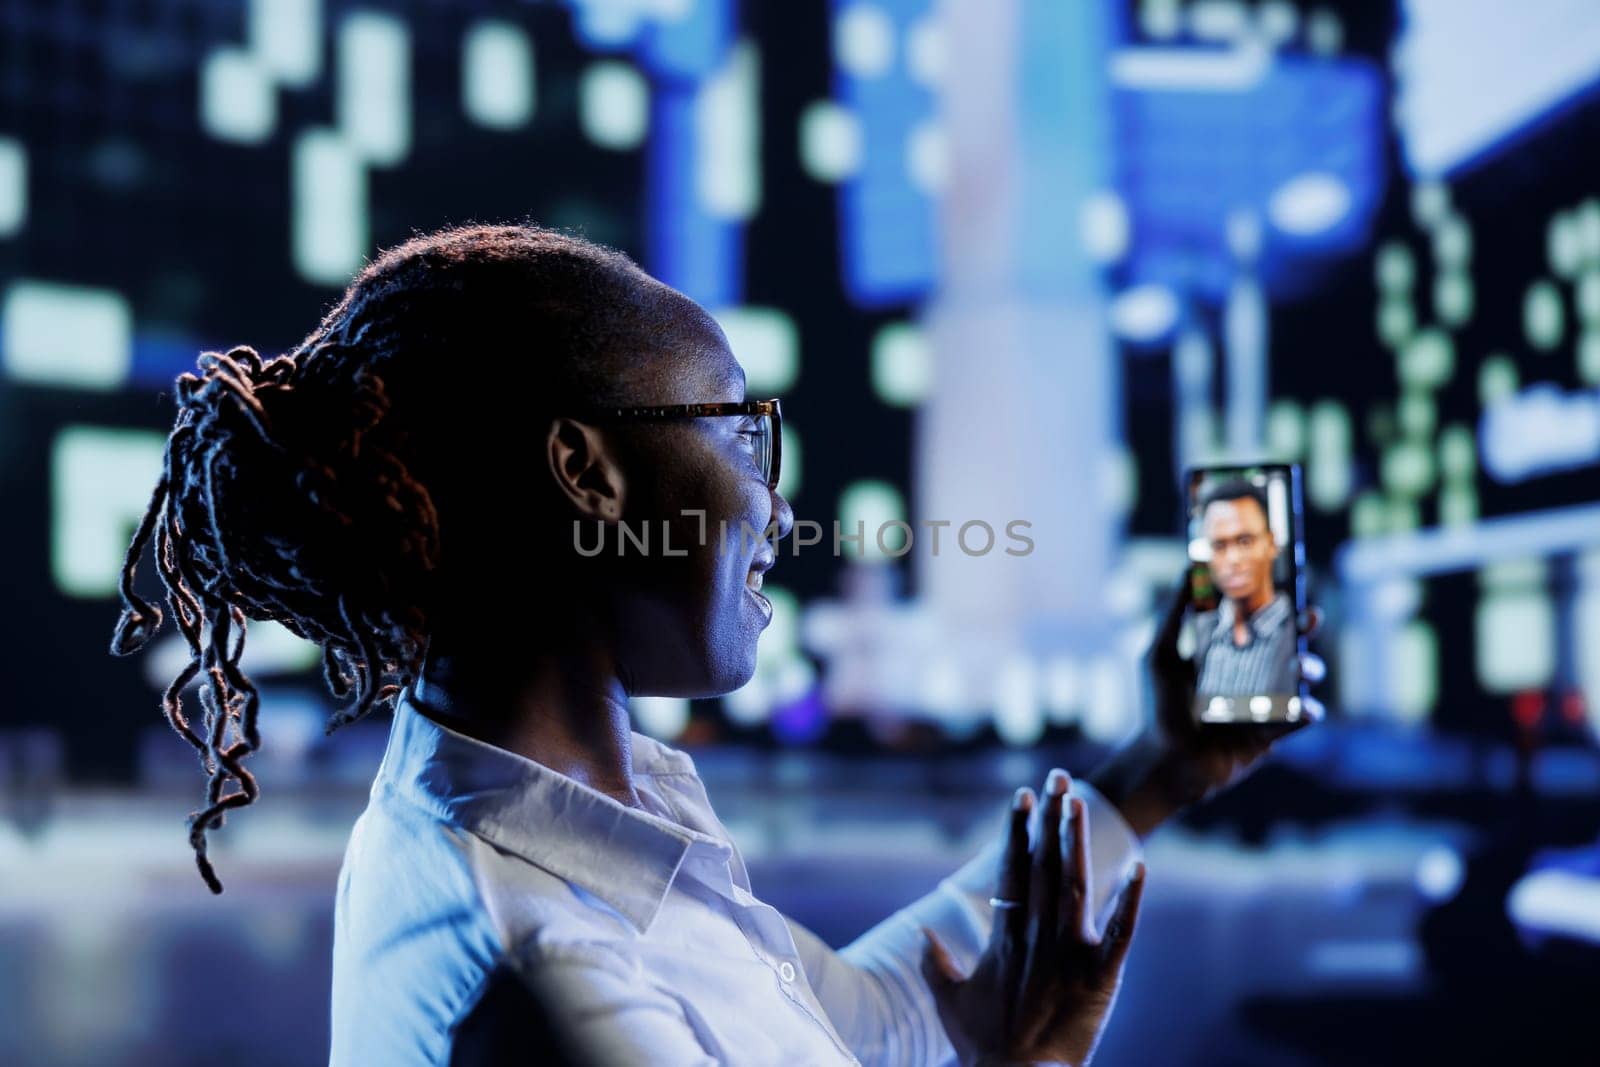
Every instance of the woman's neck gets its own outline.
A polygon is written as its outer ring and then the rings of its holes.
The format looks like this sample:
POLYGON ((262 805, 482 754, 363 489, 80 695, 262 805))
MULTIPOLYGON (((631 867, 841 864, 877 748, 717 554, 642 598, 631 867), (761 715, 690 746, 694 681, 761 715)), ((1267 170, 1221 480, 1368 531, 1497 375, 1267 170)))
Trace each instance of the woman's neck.
POLYGON ((632 776, 631 727, 625 694, 613 658, 593 645, 587 649, 546 652, 530 662, 525 655, 429 654, 412 692, 420 709, 462 733, 532 760, 610 796, 628 806, 641 806, 632 776))

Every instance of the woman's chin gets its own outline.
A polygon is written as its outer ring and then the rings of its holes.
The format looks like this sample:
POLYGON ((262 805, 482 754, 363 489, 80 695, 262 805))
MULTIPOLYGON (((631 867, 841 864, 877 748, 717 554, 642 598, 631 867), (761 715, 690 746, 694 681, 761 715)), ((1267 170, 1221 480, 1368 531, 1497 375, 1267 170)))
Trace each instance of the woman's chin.
POLYGON ((725 695, 741 689, 751 681, 756 673, 757 659, 753 643, 747 653, 738 657, 734 662, 729 664, 730 671, 727 677, 723 679, 724 684, 719 687, 720 691, 718 695, 725 695))
POLYGON ((755 675, 757 667, 756 642, 751 639, 739 647, 721 663, 717 665, 716 680, 717 695, 723 696, 741 689, 751 681, 755 675))

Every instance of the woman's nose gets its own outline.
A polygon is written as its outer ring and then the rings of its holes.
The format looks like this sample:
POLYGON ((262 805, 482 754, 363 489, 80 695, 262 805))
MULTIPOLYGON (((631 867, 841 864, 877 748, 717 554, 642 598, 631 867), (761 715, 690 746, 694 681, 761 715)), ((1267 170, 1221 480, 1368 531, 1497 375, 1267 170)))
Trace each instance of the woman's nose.
POLYGON ((781 493, 772 489, 773 506, 772 523, 776 524, 779 541, 788 536, 792 530, 794 523, 794 517, 792 508, 787 500, 781 493))

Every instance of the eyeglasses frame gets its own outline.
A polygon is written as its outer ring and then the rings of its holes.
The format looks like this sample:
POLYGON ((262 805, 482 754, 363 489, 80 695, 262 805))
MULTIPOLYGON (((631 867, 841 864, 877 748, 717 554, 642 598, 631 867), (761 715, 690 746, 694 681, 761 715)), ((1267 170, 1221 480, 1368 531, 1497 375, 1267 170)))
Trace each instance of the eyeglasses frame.
POLYGON ((709 417, 756 416, 770 417, 772 421, 770 470, 768 476, 768 490, 776 491, 781 469, 781 409, 779 399, 751 400, 737 402, 720 402, 596 409, 582 416, 597 421, 670 420, 709 417))

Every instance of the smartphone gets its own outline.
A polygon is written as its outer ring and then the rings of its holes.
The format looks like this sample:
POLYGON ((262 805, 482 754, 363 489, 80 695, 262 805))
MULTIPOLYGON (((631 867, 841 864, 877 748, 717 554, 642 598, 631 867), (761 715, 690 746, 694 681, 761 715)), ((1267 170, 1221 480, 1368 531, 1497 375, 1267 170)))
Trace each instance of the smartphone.
POLYGON ((1252 724, 1299 721, 1309 714, 1300 657, 1305 648, 1299 622, 1305 612, 1303 518, 1300 468, 1296 464, 1264 464, 1194 468, 1185 475, 1184 498, 1192 604, 1188 619, 1197 678, 1194 715, 1201 724, 1252 724))

